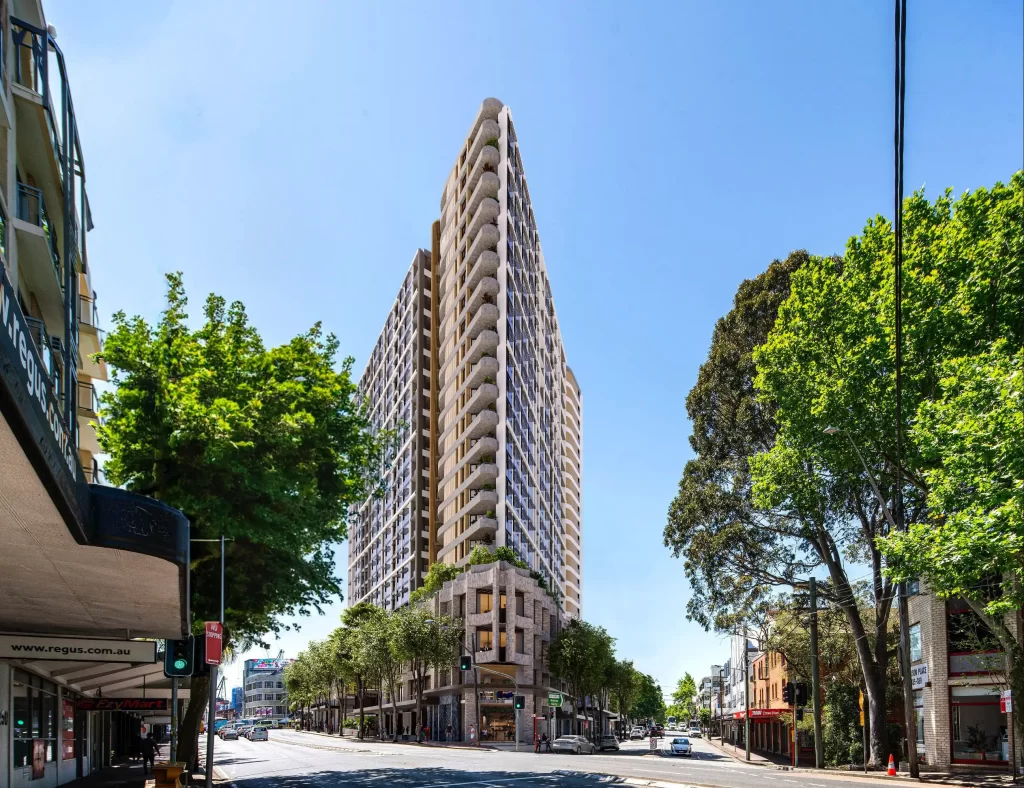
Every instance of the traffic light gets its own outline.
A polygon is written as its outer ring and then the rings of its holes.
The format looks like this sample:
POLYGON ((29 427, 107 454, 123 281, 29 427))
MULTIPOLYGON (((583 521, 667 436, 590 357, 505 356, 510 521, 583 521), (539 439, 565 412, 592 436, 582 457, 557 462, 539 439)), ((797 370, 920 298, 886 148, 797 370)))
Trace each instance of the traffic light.
POLYGON ((794 686, 792 683, 788 683, 782 687, 782 699, 788 706, 794 702, 794 695, 793 690, 794 686))
POLYGON ((461 671, 467 671, 473 668, 472 656, 468 655, 461 655, 460 658, 459 667, 461 671))
POLYGON ((795 704, 798 706, 805 706, 807 703, 808 688, 806 682, 802 682, 795 684, 795 704))
POLYGON ((182 640, 166 640, 165 649, 164 674, 169 677, 187 677, 192 676, 195 668, 196 638, 191 636, 182 640))
POLYGON ((796 711, 796 720, 801 722, 804 718, 804 712, 803 708, 798 708, 796 711))
POLYGON ((195 659, 192 677, 209 677, 211 667, 206 661, 206 640, 204 636, 198 636, 194 638, 195 642, 195 659))
POLYGON ((525 696, 519 695, 514 695, 514 709, 525 709, 525 696))

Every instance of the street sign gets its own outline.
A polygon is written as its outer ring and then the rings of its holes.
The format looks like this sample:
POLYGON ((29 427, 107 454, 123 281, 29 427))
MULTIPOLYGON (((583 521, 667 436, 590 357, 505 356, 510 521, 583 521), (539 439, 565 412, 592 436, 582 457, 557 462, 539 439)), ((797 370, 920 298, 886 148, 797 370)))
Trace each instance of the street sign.
POLYGON ((929 680, 928 663, 921 663, 911 666, 912 689, 917 690, 923 689, 928 683, 929 680))
POLYGON ((549 707, 553 707, 560 708, 563 704, 563 697, 561 693, 548 693, 547 704, 549 707))
POLYGON ((205 663, 209 665, 220 665, 222 656, 223 626, 219 622, 205 622, 205 663))
POLYGON ((859 691, 859 715, 860 725, 863 726, 865 725, 864 707, 864 698, 863 691, 859 691))
POLYGON ((1012 704, 1012 690, 1002 690, 1000 693, 1000 713, 1013 713, 1012 704))

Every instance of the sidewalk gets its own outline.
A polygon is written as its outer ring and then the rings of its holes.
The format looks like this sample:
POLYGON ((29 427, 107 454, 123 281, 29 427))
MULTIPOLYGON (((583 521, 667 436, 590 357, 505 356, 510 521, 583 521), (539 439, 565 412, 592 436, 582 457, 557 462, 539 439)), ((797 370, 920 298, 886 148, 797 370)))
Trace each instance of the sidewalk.
POLYGON ((818 769, 804 765, 793 768, 788 757, 758 753, 752 750, 750 762, 745 759, 745 749, 736 747, 728 743, 722 745, 717 739, 709 738, 706 741, 725 754, 740 762, 771 768, 788 770, 812 774, 825 778, 847 778, 870 779, 907 782, 912 783, 923 782, 946 785, 967 786, 1014 786, 1013 778, 1007 773, 989 771, 963 772, 921 772, 920 781, 913 778, 903 771, 892 777, 888 776, 885 771, 867 771, 834 768, 818 769))
POLYGON ((92 774, 66 784, 67 788, 110 788, 115 786, 119 788, 146 788, 147 784, 151 787, 155 782, 151 775, 143 775, 141 761, 131 761, 125 760, 92 774))

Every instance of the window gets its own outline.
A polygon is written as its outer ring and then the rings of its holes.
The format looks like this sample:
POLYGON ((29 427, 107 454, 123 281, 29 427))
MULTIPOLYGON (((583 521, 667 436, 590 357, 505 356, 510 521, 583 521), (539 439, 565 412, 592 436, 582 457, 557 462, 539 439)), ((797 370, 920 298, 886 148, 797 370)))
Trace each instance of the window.
POLYGON ((909 632, 909 641, 910 657, 911 661, 919 661, 923 659, 922 649, 921 630, 920 623, 911 625, 909 632))
POLYGON ((479 591, 477 593, 477 613, 487 613, 493 611, 493 593, 489 592, 479 591))
POLYGON ((14 670, 12 693, 13 758, 12 764, 15 768, 32 766, 33 739, 43 740, 45 762, 56 761, 57 736, 59 725, 56 686, 38 677, 18 670, 14 670))
POLYGON ((489 650, 493 648, 493 634, 491 628, 482 628, 477 630, 477 650, 489 650))
POLYGON ((906 591, 907 595, 916 595, 920 594, 920 583, 919 579, 915 579, 907 581, 906 587, 906 591))

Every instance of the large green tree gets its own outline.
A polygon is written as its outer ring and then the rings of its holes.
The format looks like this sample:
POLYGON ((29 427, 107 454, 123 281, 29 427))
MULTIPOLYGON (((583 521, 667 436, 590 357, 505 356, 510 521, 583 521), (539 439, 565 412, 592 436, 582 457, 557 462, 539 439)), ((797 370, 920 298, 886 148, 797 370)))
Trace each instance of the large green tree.
MULTIPOLYGON (((190 520, 193 540, 226 537, 226 633, 230 645, 239 650, 264 641, 267 633, 280 631, 282 617, 308 613, 341 594, 332 546, 346 538, 346 508, 367 495, 367 482, 380 450, 368 428, 351 377, 351 358, 339 362, 337 339, 323 333, 319 324, 283 345, 267 349, 242 306, 211 294, 205 303, 201 325, 190 327, 181 275, 168 275, 167 305, 157 324, 116 312, 101 355, 111 370, 114 389, 103 396, 99 441, 109 457, 105 470, 111 483, 156 498, 183 511, 190 520)), ((191 603, 195 624, 220 618, 220 584, 217 546, 196 540, 192 546, 191 603)), ((181 729, 182 758, 192 759, 203 703, 191 703, 181 729)), ((195 679, 192 688, 193 698, 206 699, 208 680, 195 679)))
MULTIPOLYGON (((424 607, 409 605, 399 610, 393 617, 392 638, 392 648, 397 658, 408 665, 413 675, 413 682, 416 695, 416 717, 422 731, 423 709, 423 694, 426 688, 426 680, 431 668, 451 668, 455 661, 456 652, 460 644, 460 627, 458 622, 450 616, 434 615, 424 607)), ((421 740, 420 729, 416 733, 417 741, 421 740)))
POLYGON ((634 720, 652 721, 664 723, 666 711, 662 690, 654 678, 647 674, 638 673, 637 680, 638 688, 634 702, 629 712, 630 718, 634 720))
POLYGON ((681 715, 675 715, 685 717, 684 722, 688 722, 695 718, 695 697, 697 693, 696 682, 690 673, 686 672, 684 676, 678 680, 675 688, 672 693, 672 697, 673 705, 677 707, 681 711, 681 715))
MULTIPOLYGON (((740 285, 731 311, 716 324, 709 354, 685 403, 694 428, 689 441, 695 456, 686 463, 677 495, 670 507, 663 541, 683 563, 693 592, 687 606, 688 618, 725 632, 752 628, 754 614, 770 602, 776 590, 805 588, 808 575, 825 567, 830 578, 821 595, 841 608, 856 643, 873 722, 884 732, 888 625, 893 596, 891 583, 885 581, 874 538, 885 530, 885 521, 862 472, 847 464, 844 474, 827 478, 805 463, 787 431, 791 410, 808 407, 796 388, 830 362, 810 360, 813 354, 827 354, 831 342, 818 335, 801 354, 782 351, 795 335, 803 337, 804 326, 793 324, 794 305, 814 296, 827 313, 835 296, 822 282, 845 268, 841 258, 814 258, 801 250, 771 264, 763 274, 740 285), (848 570, 852 560, 870 564, 874 614, 866 624, 848 570)), ((874 737, 872 750, 876 763, 885 762, 885 737, 874 737)), ((864 306, 856 319, 871 311, 864 306)))
MULTIPOLYGON (((600 700, 606 695, 614 676, 614 639, 609 636, 605 629, 579 619, 572 619, 567 626, 558 633, 552 641, 549 650, 549 665, 552 674, 565 682, 572 697, 574 709, 586 712, 585 700, 589 695, 600 700)), ((597 735, 592 725, 592 732, 597 735)))

